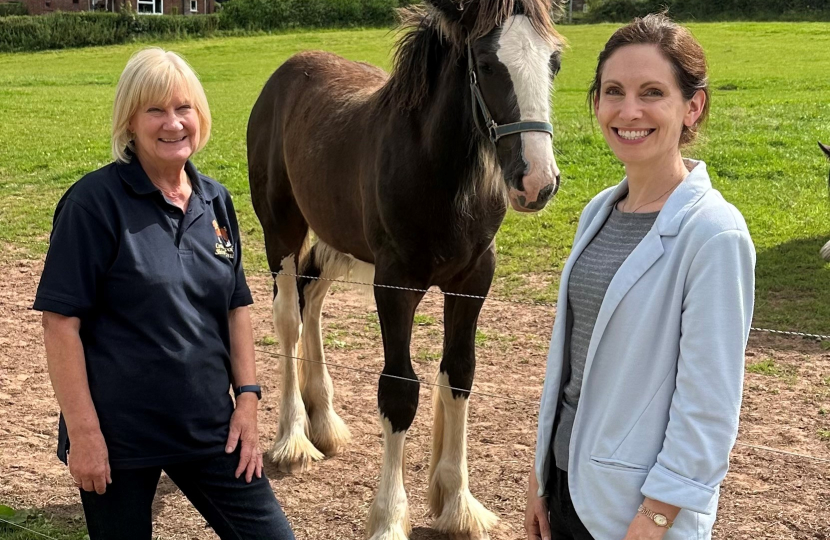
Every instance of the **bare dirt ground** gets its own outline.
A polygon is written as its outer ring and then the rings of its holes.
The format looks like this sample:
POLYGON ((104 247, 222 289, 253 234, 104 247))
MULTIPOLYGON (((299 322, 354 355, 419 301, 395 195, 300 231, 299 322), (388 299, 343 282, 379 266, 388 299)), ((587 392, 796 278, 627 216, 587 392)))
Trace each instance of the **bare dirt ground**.
MULTIPOLYGON (((325 309, 325 342, 336 393, 335 407, 351 429, 354 441, 344 453, 315 465, 312 471, 297 476, 283 475, 272 466, 265 468, 299 539, 363 539, 364 522, 377 484, 381 453, 380 429, 376 417, 376 376, 334 365, 379 372, 382 366, 379 326, 371 304, 353 291, 338 288, 330 294, 325 309)), ((552 308, 531 307, 488 301, 482 313, 478 341, 478 367, 474 389, 531 403, 475 395, 471 400, 468 441, 471 491, 503 520, 491 535, 494 540, 521 539, 527 476, 534 455, 536 413, 543 379, 545 355, 554 316, 552 308)), ((0 503, 19 508, 35 508, 58 519, 81 519, 80 500, 64 466, 54 457, 58 408, 49 382, 38 314, 30 310, 42 262, 21 261, 0 267, 5 282, 0 292, 0 318, 6 331, 0 334, 0 503)), ((817 342, 752 333, 746 363, 754 366, 747 372, 739 442, 766 446, 830 460, 830 353, 817 342)), ((830 463, 739 446, 733 451, 731 469, 722 489, 716 538, 746 540, 769 539, 830 540, 830 463)), ((259 377, 265 391, 260 414, 261 445, 267 451, 276 433, 278 413, 279 359, 268 354, 277 350, 270 321, 270 279, 262 274, 249 277, 256 303, 253 308, 259 377)), ((431 388, 422 384, 420 409, 408 437, 406 481, 411 508, 414 540, 445 538, 431 529, 425 501, 432 415, 431 388)), ((155 534, 163 539, 204 539, 216 537, 168 479, 163 476, 155 503, 155 534)), ((442 298, 428 294, 419 311, 413 342, 414 367, 422 381, 433 381, 442 346, 442 298)))

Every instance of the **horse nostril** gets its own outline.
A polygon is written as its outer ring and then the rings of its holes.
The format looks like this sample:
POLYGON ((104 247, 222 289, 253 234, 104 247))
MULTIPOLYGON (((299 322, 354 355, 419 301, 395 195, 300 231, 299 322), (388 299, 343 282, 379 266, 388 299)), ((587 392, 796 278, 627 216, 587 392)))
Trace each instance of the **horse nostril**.
POLYGON ((560 187, 560 175, 556 175, 555 181, 553 185, 553 192, 550 196, 556 195, 560 187))
POLYGON ((546 203, 551 197, 554 193, 554 184, 550 184, 541 189, 537 197, 537 201, 541 203, 546 203))

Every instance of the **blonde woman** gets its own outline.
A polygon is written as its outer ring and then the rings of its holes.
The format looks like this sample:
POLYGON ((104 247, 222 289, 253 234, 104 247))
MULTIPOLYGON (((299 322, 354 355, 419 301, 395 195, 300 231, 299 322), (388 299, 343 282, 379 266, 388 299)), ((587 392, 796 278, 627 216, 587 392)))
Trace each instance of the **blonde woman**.
POLYGON ((50 375, 61 410, 58 453, 79 489, 91 539, 150 540, 152 533, 151 504, 162 470, 174 481, 221 538, 295 538, 262 470, 257 431, 257 404, 261 393, 256 381, 252 331, 248 307, 253 301, 243 272, 239 230, 230 194, 222 185, 198 172, 189 159, 209 141, 211 118, 203 88, 190 66, 176 54, 152 47, 136 53, 127 64, 117 85, 112 128, 113 163, 83 177, 68 190, 56 207, 50 247, 33 308, 43 312, 44 338, 50 375))

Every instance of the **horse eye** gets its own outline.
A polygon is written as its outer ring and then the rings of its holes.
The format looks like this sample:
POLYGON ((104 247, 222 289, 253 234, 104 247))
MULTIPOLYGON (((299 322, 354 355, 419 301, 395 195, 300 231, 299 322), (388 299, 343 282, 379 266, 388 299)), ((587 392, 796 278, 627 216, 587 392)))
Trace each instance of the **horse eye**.
POLYGON ((561 66, 561 64, 560 60, 558 56, 552 56, 550 60, 550 67, 552 75, 552 76, 556 76, 560 70, 561 66))
POLYGON ((479 68, 483 73, 492 74, 493 70, 490 64, 483 62, 479 64, 479 68))

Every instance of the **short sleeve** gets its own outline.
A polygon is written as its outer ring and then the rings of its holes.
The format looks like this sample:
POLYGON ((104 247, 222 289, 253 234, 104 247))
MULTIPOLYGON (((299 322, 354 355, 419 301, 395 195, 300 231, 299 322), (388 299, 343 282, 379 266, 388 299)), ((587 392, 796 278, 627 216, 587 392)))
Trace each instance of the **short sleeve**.
POLYGON ((111 263, 115 250, 116 242, 112 229, 104 224, 103 218, 96 215, 66 193, 56 208, 48 252, 33 306, 35 310, 52 312, 71 317, 82 317, 94 307, 99 284, 111 263))
POLYGON ((226 193, 226 197, 225 204, 232 236, 236 243, 234 247, 236 256, 234 261, 235 281, 235 287, 230 301, 229 310, 253 304, 253 299, 245 277, 242 260, 242 241, 235 209, 229 193, 226 193))

